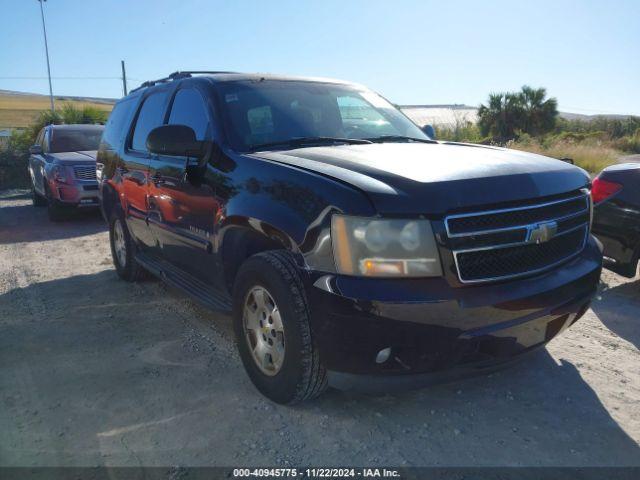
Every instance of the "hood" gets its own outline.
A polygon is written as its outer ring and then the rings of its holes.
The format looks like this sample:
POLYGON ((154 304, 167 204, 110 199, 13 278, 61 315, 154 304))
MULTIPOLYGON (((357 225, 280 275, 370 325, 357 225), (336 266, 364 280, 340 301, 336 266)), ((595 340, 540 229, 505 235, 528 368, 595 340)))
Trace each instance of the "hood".
POLYGON ((542 156, 509 149, 466 144, 444 143, 433 144, 419 143, 386 143, 376 144, 314 147, 272 152, 260 152, 252 155, 258 157, 307 169, 349 184, 367 193, 379 213, 400 214, 404 213, 441 214, 454 210, 565 193, 587 186, 590 180, 585 171, 568 163, 542 156))
POLYGON ((93 162, 95 163, 97 151, 92 151, 65 152, 55 153, 50 153, 47 155, 59 164, 68 165, 85 164, 93 162))

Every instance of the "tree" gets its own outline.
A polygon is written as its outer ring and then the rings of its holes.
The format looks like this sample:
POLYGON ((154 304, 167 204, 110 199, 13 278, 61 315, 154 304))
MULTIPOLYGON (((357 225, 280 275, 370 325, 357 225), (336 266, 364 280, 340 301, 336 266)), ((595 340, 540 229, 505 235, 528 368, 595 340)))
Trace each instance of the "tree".
POLYGON ((489 95, 487 105, 481 104, 478 110, 478 124, 483 135, 490 136, 495 140, 503 142, 514 138, 520 133, 526 133, 530 135, 541 135, 554 129, 557 116, 557 102, 555 98, 546 99, 546 90, 542 88, 535 89, 525 85, 520 92, 494 93, 489 95))
POLYGON ((540 135, 552 131, 555 126, 556 119, 558 114, 557 107, 557 100, 554 98, 545 99, 546 95, 546 89, 542 88, 534 88, 524 85, 518 95, 522 110, 522 124, 520 129, 525 133, 532 135, 540 135))
POLYGON ((510 93, 493 93, 489 95, 487 106, 481 104, 478 111, 480 129, 483 136, 490 136, 499 141, 505 141, 515 137, 516 129, 519 125, 521 116, 521 109, 518 96, 510 93))

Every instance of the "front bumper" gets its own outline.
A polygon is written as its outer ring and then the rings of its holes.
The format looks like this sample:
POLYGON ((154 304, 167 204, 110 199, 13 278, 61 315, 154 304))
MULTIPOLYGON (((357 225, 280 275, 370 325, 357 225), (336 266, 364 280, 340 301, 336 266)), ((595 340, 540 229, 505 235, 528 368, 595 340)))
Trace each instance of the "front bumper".
POLYGON ((500 367, 543 345, 584 315, 597 288, 602 265, 601 245, 591 236, 582 253, 561 266, 543 274, 512 281, 463 287, 451 287, 444 278, 402 280, 370 279, 340 276, 325 276, 311 279, 307 289, 312 315, 312 330, 332 384, 343 389, 352 384, 358 389, 377 390, 388 387, 399 388, 415 387, 500 367), (388 360, 380 364, 375 361, 378 351, 391 347, 391 354, 388 360))
POLYGON ((98 192, 98 185, 96 181, 78 181, 72 184, 57 183, 52 181, 50 184, 50 190, 54 196, 54 200, 61 206, 84 208, 99 207, 98 192))

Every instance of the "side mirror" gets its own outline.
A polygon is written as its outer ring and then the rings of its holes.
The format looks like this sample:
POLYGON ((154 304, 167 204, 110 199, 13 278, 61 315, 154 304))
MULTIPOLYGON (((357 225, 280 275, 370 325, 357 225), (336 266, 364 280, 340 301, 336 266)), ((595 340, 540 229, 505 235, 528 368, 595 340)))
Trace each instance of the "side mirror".
POLYGON ((41 155, 43 152, 41 145, 35 144, 36 145, 32 145, 29 149, 29 153, 35 155, 41 155))
POLYGON ((572 158, 564 157, 562 158, 560 158, 560 160, 571 164, 573 165, 574 164, 574 160, 572 158))
POLYGON ((435 130, 433 126, 429 124, 422 126, 422 131, 429 137, 434 140, 436 139, 436 134, 435 130))
POLYGON ((195 132, 190 127, 183 125, 163 125, 152 130, 149 134, 146 141, 148 151, 155 154, 164 155, 194 157, 199 159, 203 157, 206 152, 206 142, 196 140, 195 132))

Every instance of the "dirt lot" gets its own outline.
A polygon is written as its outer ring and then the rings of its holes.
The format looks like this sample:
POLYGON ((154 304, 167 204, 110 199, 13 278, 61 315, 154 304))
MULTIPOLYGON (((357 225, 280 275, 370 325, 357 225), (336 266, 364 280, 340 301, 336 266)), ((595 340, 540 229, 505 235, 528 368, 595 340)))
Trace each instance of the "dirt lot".
POLYGON ((292 408, 276 406, 259 395, 248 381, 234 348, 229 318, 213 315, 155 280, 133 285, 118 280, 112 267, 105 228, 99 216, 84 216, 58 225, 48 222, 45 210, 33 208, 26 197, 5 191, 0 200, 0 466, 177 465, 451 465, 640 465, 640 281, 627 281, 607 271, 592 310, 576 325, 527 362, 497 374, 413 392, 374 397, 332 391, 314 402, 292 408))

